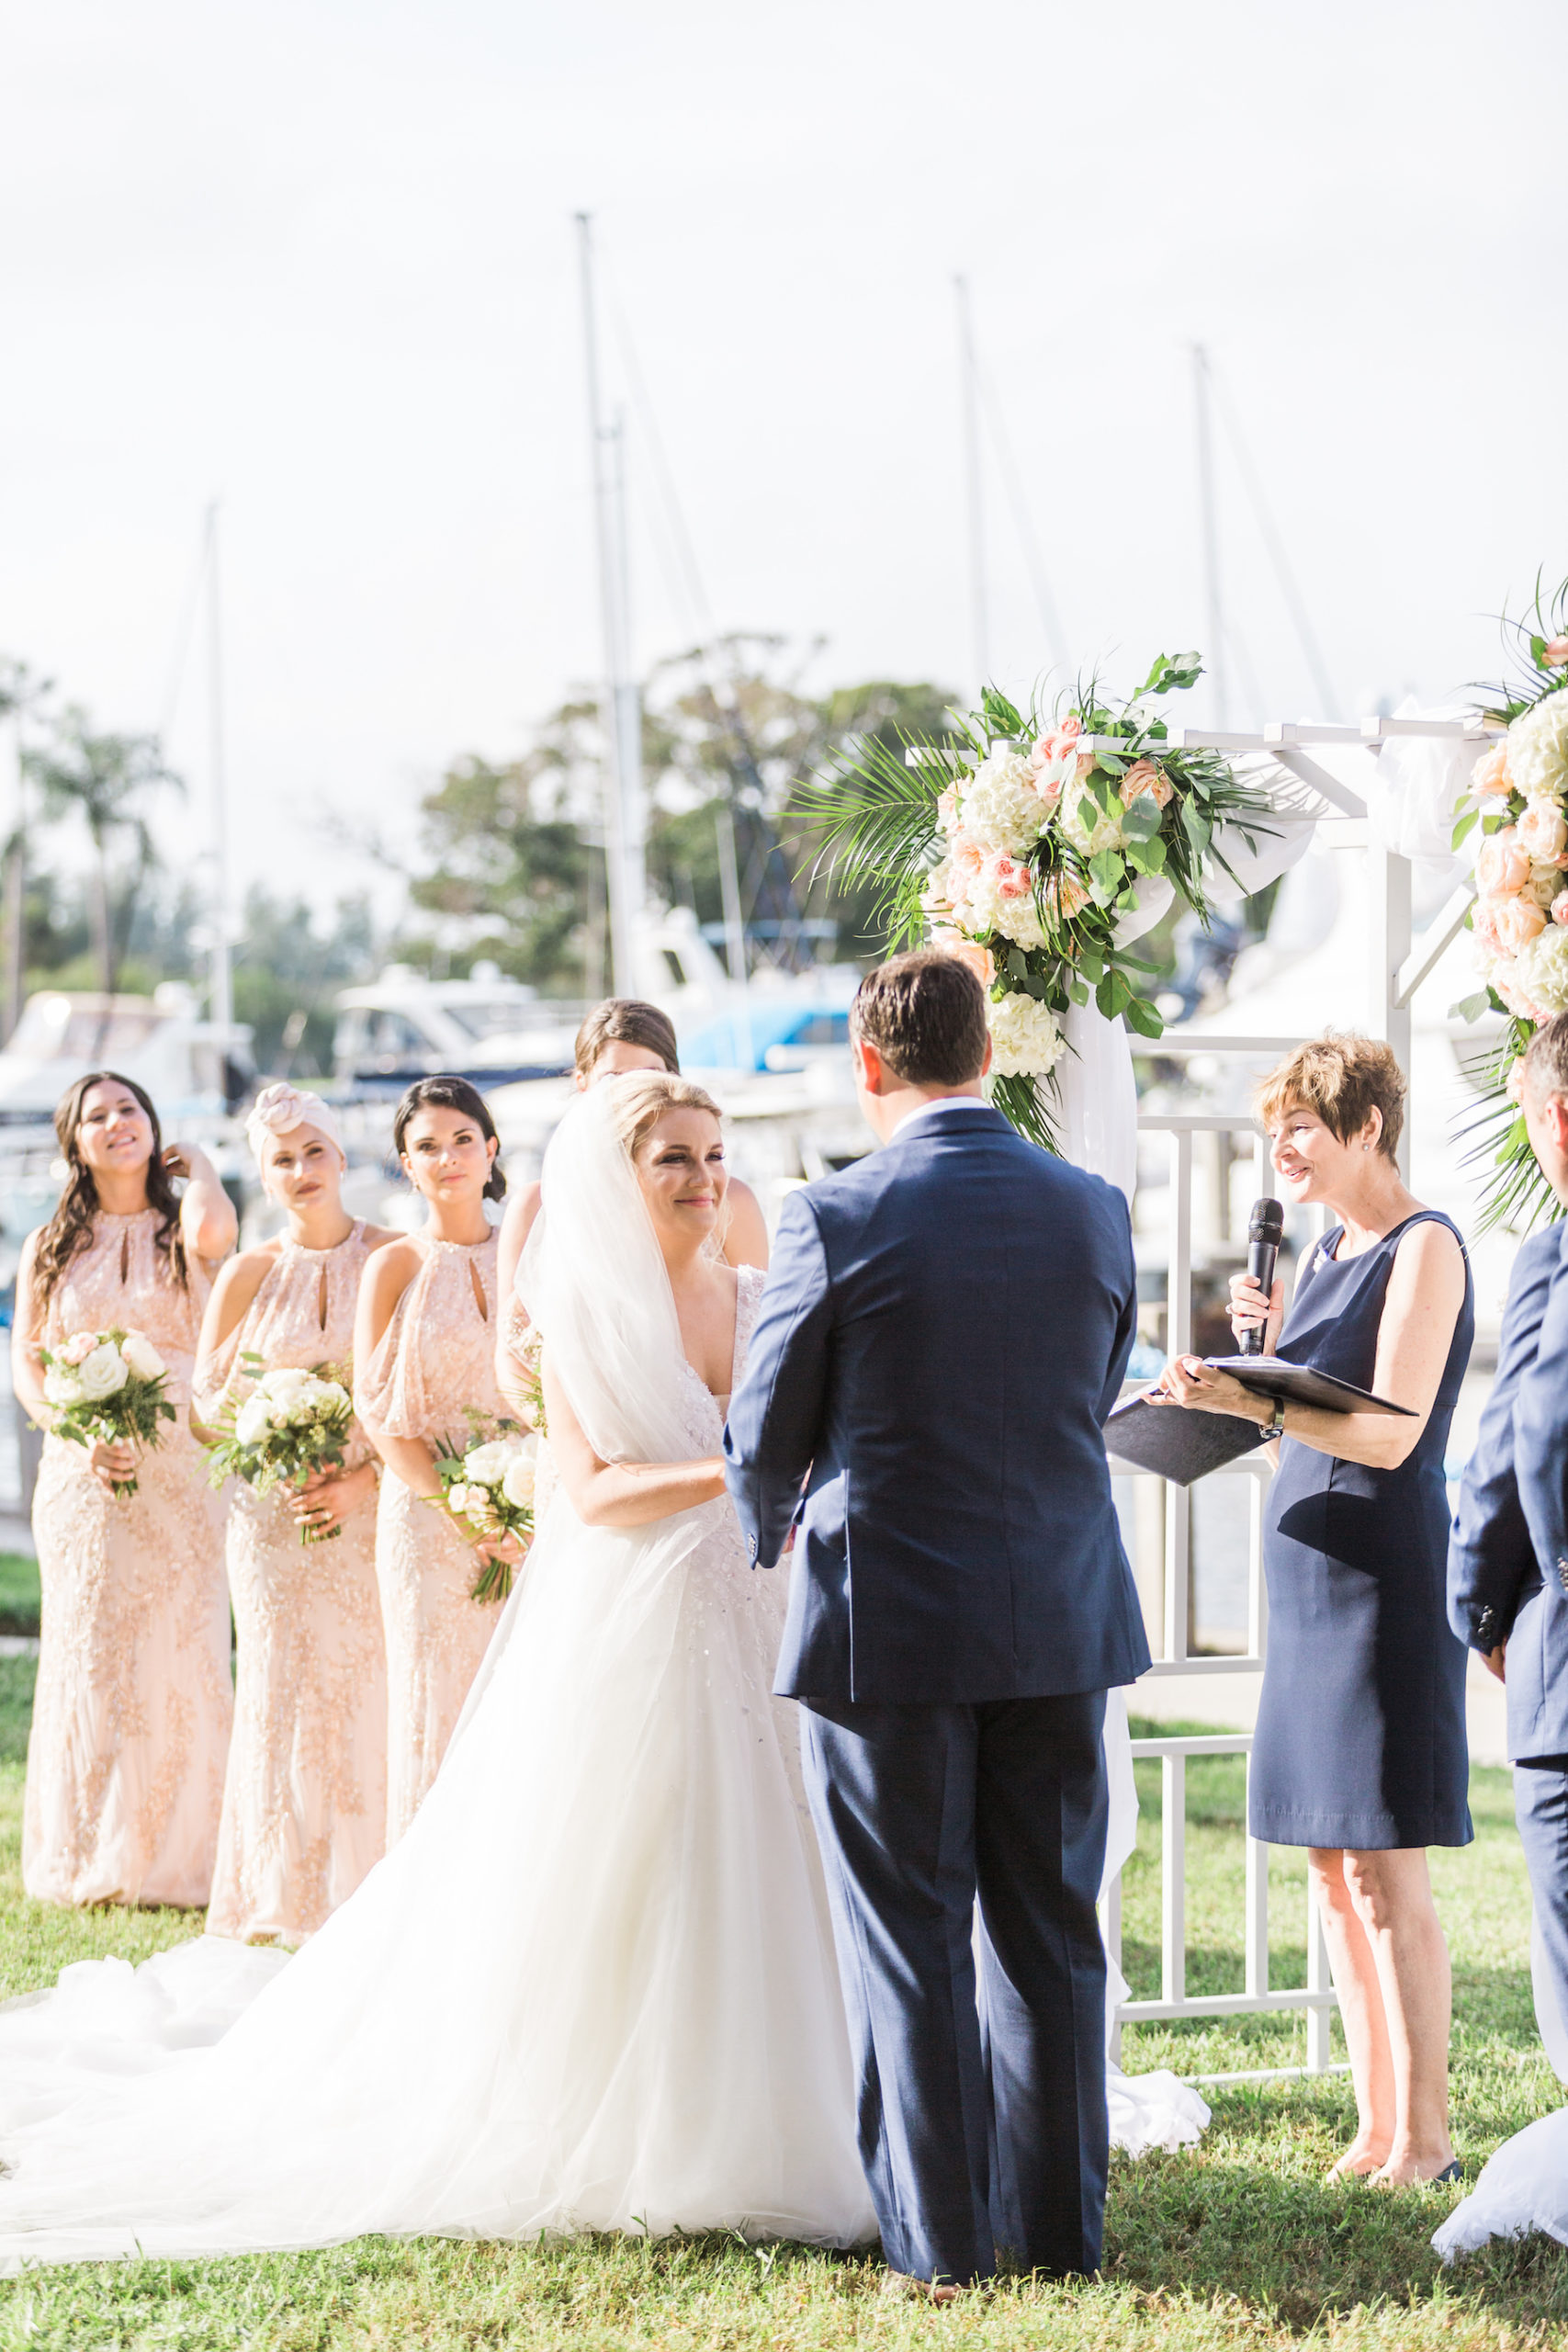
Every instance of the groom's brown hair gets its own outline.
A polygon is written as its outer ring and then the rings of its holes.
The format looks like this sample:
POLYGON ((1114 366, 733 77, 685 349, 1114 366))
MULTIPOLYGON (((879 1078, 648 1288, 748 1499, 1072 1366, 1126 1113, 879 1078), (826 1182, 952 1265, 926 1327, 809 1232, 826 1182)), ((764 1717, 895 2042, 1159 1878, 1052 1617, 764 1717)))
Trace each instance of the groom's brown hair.
POLYGON ((928 948, 897 956, 870 972, 859 986, 851 1012, 852 1035, 873 1045, 895 1077, 912 1086, 955 1087, 971 1083, 982 1074, 988 1031, 986 994, 976 974, 955 956, 928 948))

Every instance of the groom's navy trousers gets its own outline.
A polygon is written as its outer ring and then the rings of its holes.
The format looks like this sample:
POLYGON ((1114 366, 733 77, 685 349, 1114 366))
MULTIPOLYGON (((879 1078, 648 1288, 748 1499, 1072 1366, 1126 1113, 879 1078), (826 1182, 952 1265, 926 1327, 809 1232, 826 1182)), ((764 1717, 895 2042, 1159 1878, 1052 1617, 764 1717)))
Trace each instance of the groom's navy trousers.
POLYGON ((1117 1532, 1100 1424, 1118 1393, 1134 1330, 1135 1294, 1127 1205, 1113 1189, 1027 1144, 979 1101, 958 1099, 922 1110, 866 1161, 790 1196, 726 1442, 728 1480, 757 1566, 772 1566, 796 1524, 787 1621, 775 1690, 801 1701, 808 1791, 824 1860, 858 2075, 863 2152, 888 2261, 912 2275, 965 2280, 991 2274, 999 2253, 1054 2274, 1094 2269, 1100 2253, 1108 2138, 1104 2081, 1104 1958, 1094 1911, 1105 1844, 1104 1691, 1135 1679, 1149 1660, 1135 1591, 1117 1532))

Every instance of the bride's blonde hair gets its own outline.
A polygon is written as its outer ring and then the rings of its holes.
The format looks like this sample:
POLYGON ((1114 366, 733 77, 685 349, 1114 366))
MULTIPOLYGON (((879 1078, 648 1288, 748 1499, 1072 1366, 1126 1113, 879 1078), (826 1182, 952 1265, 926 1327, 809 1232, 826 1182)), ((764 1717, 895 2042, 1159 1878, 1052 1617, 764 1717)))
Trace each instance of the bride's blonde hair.
MULTIPOLYGON (((716 1102, 703 1088, 679 1074, 658 1071, 637 1071, 600 1081, 611 1100, 611 1114, 615 1133, 635 1169, 638 1152, 665 1112, 674 1109, 689 1109, 707 1113, 722 1127, 722 1115, 716 1102)), ((704 1250, 721 1260, 729 1223, 727 1199, 704 1250)))
POLYGON ((671 1109, 691 1109, 705 1112, 723 1123, 718 1105, 703 1088, 679 1074, 658 1071, 636 1071, 604 1081, 611 1091, 612 1115, 615 1132, 628 1157, 634 1159, 660 1117, 671 1109))

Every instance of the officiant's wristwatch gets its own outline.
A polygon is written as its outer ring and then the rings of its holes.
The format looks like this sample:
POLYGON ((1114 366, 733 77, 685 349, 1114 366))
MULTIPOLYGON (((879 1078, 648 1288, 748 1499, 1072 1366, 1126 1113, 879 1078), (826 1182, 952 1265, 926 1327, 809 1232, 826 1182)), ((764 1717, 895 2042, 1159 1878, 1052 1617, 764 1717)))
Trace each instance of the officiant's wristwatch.
POLYGON ((1272 1408, 1270 1419, 1263 1427, 1266 1440, 1281 1435, 1284 1430, 1285 1400, 1281 1397, 1276 1396, 1271 1400, 1272 1408))

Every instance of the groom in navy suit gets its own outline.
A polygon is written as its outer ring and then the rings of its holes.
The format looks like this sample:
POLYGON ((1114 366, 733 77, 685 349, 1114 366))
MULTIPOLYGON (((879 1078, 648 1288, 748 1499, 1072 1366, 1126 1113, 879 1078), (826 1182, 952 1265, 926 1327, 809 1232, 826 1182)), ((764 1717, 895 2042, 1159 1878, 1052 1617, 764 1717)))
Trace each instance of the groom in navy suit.
MULTIPOLYGON (((1560 2022, 1568 2030, 1568 1267, 1562 1244, 1568 1227, 1559 1221, 1527 1238, 1517 1254, 1504 1318, 1496 1375, 1463 1483, 1450 1539, 1448 1573, 1450 1617, 1456 1633, 1482 1654, 1506 1690, 1508 1754, 1513 1762, 1516 1814, 1560 2022)), ((1568 1015, 1559 1015, 1534 1035, 1525 1057, 1523 1107, 1532 1149, 1559 1202, 1568 1207, 1568 1015)))
POLYGON ((1101 1737, 1106 1690, 1133 1681, 1150 1658, 1114 1512, 1100 1425, 1117 1396, 1134 1334, 1135 1286, 1127 1204, 1118 1191, 1024 1141, 980 1096, 990 1051, 984 990, 964 963, 927 951, 893 959, 863 982, 851 1018, 857 1091, 883 1149, 787 1199, 748 1365, 726 1431, 727 1476, 756 1566, 773 1567, 799 1522, 776 1691, 801 1701, 807 1786, 825 1866, 857 2073, 862 2151, 890 2267, 942 2295, 994 2272, 998 2253, 1050 2275, 1093 2272, 1100 2263, 1108 2156, 1104 2047, 1105 1962, 1095 1913, 1108 1818, 1101 1737))

